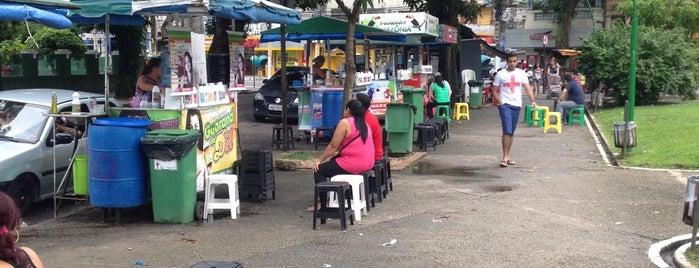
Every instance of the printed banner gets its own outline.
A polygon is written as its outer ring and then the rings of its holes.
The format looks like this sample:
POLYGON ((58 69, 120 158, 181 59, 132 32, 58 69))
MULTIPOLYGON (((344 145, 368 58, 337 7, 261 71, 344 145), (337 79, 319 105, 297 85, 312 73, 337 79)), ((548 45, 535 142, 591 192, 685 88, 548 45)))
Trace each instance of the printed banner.
POLYGON ((230 78, 229 89, 245 89, 245 72, 246 74, 245 65, 244 47, 245 41, 244 34, 236 32, 228 32, 228 36, 230 61, 230 78))
POLYGON ((376 116, 381 118, 385 116, 386 109, 388 103, 397 101, 396 96, 396 86, 394 81, 384 80, 374 80, 371 84, 367 86, 367 90, 365 93, 370 96, 372 100, 371 105, 370 111, 376 116))
POLYGON ((435 37, 439 35, 439 20, 435 17, 424 12, 419 12, 415 13, 394 13, 372 14, 360 14, 359 20, 360 24, 382 29, 386 31, 408 34, 425 34, 435 36, 435 37))
POLYGON ((171 86, 174 93, 189 92, 194 91, 194 87, 200 83, 198 72, 194 70, 194 61, 192 53, 192 43, 190 31, 181 29, 168 29, 169 37, 169 47, 171 70, 171 86))

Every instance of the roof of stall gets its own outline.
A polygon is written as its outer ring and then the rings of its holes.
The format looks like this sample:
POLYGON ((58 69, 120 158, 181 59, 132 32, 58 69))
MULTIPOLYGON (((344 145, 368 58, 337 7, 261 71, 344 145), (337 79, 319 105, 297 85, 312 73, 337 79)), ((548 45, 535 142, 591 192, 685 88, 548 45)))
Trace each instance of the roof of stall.
MULTIPOLYGON (((286 41, 292 41, 319 40, 346 39, 347 21, 324 16, 316 17, 304 20, 299 25, 291 25, 286 27, 286 41)), ((399 42, 406 42, 406 35, 401 33, 388 32, 378 28, 366 26, 360 24, 356 24, 354 38, 357 39, 363 39, 365 35, 370 40, 379 40, 399 42)), ((280 41, 280 28, 274 28, 261 33, 260 42, 280 41)))
MULTIPOLYGON (((65 10, 61 11, 57 10, 48 3, 39 5, 27 3, 21 3, 14 1, 9 2, 7 1, 0 1, 0 21, 25 21, 38 23, 52 28, 63 29, 70 28, 72 24, 70 20, 65 15, 65 10)), ((70 8, 74 8, 78 6, 73 6, 70 8)), ((67 8, 67 6, 63 6, 62 7, 67 8)))
POLYGON ((236 20, 249 20, 255 22, 260 22, 286 24, 292 25, 300 23, 300 12, 296 10, 265 0, 208 0, 208 7, 202 0, 150 0, 134 2, 133 7, 135 14, 165 14, 174 13, 203 16, 208 15, 236 20))

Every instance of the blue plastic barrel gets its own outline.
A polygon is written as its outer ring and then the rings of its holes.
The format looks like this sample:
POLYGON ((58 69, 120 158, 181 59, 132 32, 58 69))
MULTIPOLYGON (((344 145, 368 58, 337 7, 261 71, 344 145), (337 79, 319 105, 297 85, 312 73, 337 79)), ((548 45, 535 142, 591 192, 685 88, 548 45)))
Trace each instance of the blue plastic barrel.
POLYGON ((335 127, 342 117, 343 113, 343 90, 330 90, 323 92, 322 105, 322 127, 335 127))
POLYGON ((147 162, 140 149, 140 138, 146 135, 146 128, 151 122, 147 119, 122 117, 123 118, 111 118, 99 119, 89 126, 88 131, 89 135, 88 142, 89 190, 91 204, 98 207, 111 208, 121 208, 138 206, 144 204, 146 200, 146 186, 147 162))

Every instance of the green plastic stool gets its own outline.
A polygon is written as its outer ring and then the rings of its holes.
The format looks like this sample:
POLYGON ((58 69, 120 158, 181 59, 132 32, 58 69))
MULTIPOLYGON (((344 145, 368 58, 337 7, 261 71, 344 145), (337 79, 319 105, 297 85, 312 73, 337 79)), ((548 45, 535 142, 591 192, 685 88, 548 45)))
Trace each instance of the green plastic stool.
POLYGON ((448 104, 438 104, 436 107, 435 117, 440 118, 444 118, 448 121, 451 121, 450 105, 448 104), (441 115, 441 111, 445 111, 445 115, 441 115))
POLYGON ((524 122, 528 125, 526 126, 532 126, 533 124, 532 114, 533 110, 533 106, 531 105, 526 105, 525 108, 524 122))
POLYGON ((582 126, 585 126, 585 108, 583 107, 577 107, 575 108, 571 108, 568 112, 568 125, 572 125, 577 122, 578 123, 582 126))

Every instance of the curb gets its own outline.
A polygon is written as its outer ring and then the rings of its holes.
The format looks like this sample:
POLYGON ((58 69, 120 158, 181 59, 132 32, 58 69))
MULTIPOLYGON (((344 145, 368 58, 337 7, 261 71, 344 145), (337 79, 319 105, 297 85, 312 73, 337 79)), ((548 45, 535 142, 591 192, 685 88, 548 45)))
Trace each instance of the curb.
POLYGON ((677 267, 682 268, 694 268, 695 266, 691 264, 691 262, 685 257, 684 253, 687 251, 691 244, 691 242, 683 245, 676 249, 673 255, 674 263, 677 267))

